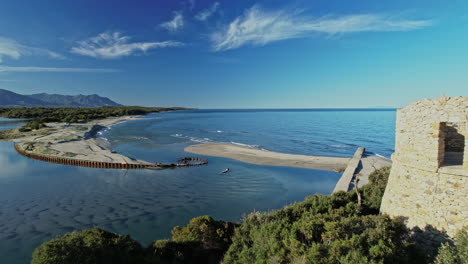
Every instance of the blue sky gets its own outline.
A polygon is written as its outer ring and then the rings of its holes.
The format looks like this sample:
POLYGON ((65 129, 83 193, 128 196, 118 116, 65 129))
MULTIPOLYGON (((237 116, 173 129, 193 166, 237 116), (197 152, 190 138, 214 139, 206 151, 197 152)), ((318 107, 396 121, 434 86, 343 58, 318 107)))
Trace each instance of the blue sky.
POLYGON ((17 0, 0 2, 0 87, 24 94, 44 92, 67 94, 99 94, 129 105, 166 106, 181 106, 205 108, 308 108, 331 107, 399 107, 416 100, 441 96, 468 96, 468 1, 384 1, 300 1, 204 1, 200 0, 168 1, 53 0, 32 1, 17 0))

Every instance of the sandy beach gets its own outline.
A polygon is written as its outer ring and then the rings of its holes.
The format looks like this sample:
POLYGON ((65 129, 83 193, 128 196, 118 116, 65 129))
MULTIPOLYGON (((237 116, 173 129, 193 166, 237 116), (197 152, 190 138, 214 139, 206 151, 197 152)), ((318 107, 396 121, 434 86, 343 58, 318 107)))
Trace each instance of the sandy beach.
POLYGON ((100 130, 118 123, 126 121, 139 119, 142 117, 134 116, 126 116, 122 117, 113 117, 100 120, 95 120, 85 123, 47 123, 45 128, 37 131, 21 133, 21 137, 10 140, 17 142, 20 149, 27 151, 28 153, 73 159, 90 161, 116 163, 141 164, 151 164, 145 161, 133 159, 113 152, 109 149, 107 144, 101 140, 95 138, 96 133, 100 130))
MULTIPOLYGON (((295 155, 291 154, 280 153, 264 150, 256 149, 229 144, 213 143, 206 143, 204 144, 194 145, 184 148, 186 152, 202 155, 229 158, 248 163, 259 165, 266 165, 292 167, 326 170, 340 172, 345 170, 351 158, 319 156, 295 155)), ((391 166, 391 160, 374 156, 363 156, 360 161, 359 167, 354 174, 359 176, 361 185, 368 183, 368 176, 376 169, 386 166, 391 166)))
POLYGON ((252 164, 263 165, 267 165, 316 169, 335 171, 339 172, 345 169, 350 159, 348 158, 335 157, 315 156, 298 155, 281 153, 228 144, 214 143, 208 143, 204 144, 196 145, 186 147, 184 151, 201 155, 221 157, 229 158, 252 164))

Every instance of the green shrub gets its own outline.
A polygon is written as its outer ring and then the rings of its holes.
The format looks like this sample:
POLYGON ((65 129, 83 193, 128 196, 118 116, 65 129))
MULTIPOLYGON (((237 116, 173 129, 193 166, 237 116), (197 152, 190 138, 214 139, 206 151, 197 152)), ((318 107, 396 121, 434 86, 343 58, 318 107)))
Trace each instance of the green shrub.
POLYGON ((200 242, 203 248, 208 248, 227 249, 231 243, 231 237, 234 231, 236 224, 222 221, 217 221, 209 216, 202 216, 191 219, 187 227, 181 227, 177 226, 172 229, 172 240, 176 242, 200 242))
POLYGON ((267 263, 273 259, 278 263, 292 263, 299 259, 305 259, 307 263, 367 263, 411 263, 407 251, 411 245, 406 239, 407 231, 400 221, 393 220, 386 216, 373 215, 344 217, 337 215, 307 213, 295 221, 290 218, 273 218, 265 214, 254 214, 247 217, 241 227, 237 229, 231 246, 225 255, 224 263, 267 263))
POLYGON ((231 238, 234 232, 234 228, 239 225, 233 223, 221 221, 217 221, 208 216, 201 216, 192 219, 186 227, 181 227, 177 226, 172 229, 172 240, 159 240, 154 242, 149 248, 153 258, 153 263, 219 263, 224 253, 231 244, 231 238))
POLYGON ((32 129, 28 127, 24 126, 22 128, 21 126, 18 130, 21 132, 28 132, 32 131, 32 129))
POLYGON ((436 264, 457 264, 461 263, 459 258, 455 247, 449 245, 449 243, 444 243, 439 249, 438 254, 434 262, 436 264))
POLYGON ((148 248, 148 252, 152 257, 151 263, 174 263, 172 264, 181 263, 189 262, 190 258, 189 257, 193 255, 191 252, 194 247, 195 246, 188 243, 184 243, 176 242, 169 240, 157 240, 148 248))
POLYGON ((144 252, 140 244, 132 239, 128 236, 121 236, 95 227, 93 229, 69 233, 44 243, 34 250, 31 263, 34 264, 123 264, 141 264, 144 260, 144 252))
POLYGON ((25 125, 20 128, 19 129, 20 132, 30 132, 28 131, 37 130, 46 127, 45 122, 42 120, 30 120, 32 121, 28 121, 25 125))
POLYGON ((364 210, 368 210, 364 213, 369 214, 378 214, 380 209, 381 202, 384 194, 390 172, 390 167, 383 167, 383 168, 376 170, 369 175, 369 184, 365 185, 360 189, 363 194, 363 202, 364 210))
POLYGON ((434 264, 468 264, 468 226, 465 226, 459 231, 455 237, 455 245, 451 245, 448 243, 444 243, 439 249, 438 254, 435 259, 434 264))
POLYGON ((459 257, 463 261, 460 263, 464 264, 468 264, 468 226, 464 226, 457 234, 456 238, 455 236, 456 245, 459 257))

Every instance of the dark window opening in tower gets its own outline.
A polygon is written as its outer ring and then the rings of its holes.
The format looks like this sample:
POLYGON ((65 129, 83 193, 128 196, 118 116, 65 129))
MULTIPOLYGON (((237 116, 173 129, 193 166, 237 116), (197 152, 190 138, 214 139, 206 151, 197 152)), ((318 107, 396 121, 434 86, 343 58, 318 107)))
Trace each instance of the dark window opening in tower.
POLYGON ((465 136, 460 133, 459 124, 455 123, 446 123, 445 127, 443 131, 444 135, 444 159, 443 166, 463 165, 463 155, 465 147, 465 136))

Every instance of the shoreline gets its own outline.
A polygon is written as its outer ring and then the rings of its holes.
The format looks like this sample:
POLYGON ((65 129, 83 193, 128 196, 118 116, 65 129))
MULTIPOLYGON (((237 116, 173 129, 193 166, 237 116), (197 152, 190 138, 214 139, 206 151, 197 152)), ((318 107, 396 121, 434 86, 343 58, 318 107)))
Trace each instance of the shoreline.
POLYGON ((109 143, 96 137, 99 132, 114 125, 133 120, 138 120, 147 119, 140 115, 131 116, 111 117, 103 119, 93 120, 86 123, 46 123, 46 127, 38 130, 26 132, 19 132, 18 129, 10 130, 10 135, 17 135, 17 138, 10 138, 6 141, 13 141, 15 150, 21 155, 30 158, 47 162, 74 166, 111 169, 151 169, 155 170, 171 168, 198 166, 208 164, 208 160, 199 158, 187 157, 179 159, 173 163, 166 164, 162 163, 152 163, 142 160, 134 159, 121 154, 116 153, 109 148, 109 143))
POLYGON ((220 143, 206 143, 202 144, 188 146, 184 150, 187 152, 202 155, 228 158, 251 164, 291 167, 326 170, 338 172, 344 171, 350 159, 351 158, 320 156, 313 156, 290 154, 269 151, 267 150, 256 149, 232 144, 220 143))
POLYGON ((135 120, 144 119, 140 116, 123 116, 121 117, 111 117, 97 120, 93 120, 86 123, 46 123, 46 128, 30 132, 23 132, 20 137, 4 140, 15 142, 18 149, 23 151, 28 154, 82 161, 91 161, 105 163, 130 164, 141 165, 154 165, 154 164, 141 160, 134 159, 111 151, 107 143, 96 137, 98 133, 104 129, 120 123, 135 120))
MULTIPOLYGON (((45 158, 57 158, 64 160, 104 163, 109 164, 142 165, 146 168, 159 169, 166 167, 184 166, 184 164, 154 164, 146 161, 131 158, 112 151, 107 142, 98 138, 99 132, 114 125, 129 121, 145 119, 142 115, 112 117, 96 120, 92 120, 86 123, 61 123, 57 122, 47 123, 45 128, 28 132, 18 132, 17 129, 11 130, 11 138, 0 139, 0 141, 9 141, 16 142, 15 147, 19 151, 35 156, 41 156, 45 158)), ((205 143, 186 147, 185 152, 208 156, 228 158, 251 164, 325 170, 341 173, 346 169, 352 157, 313 156, 282 153, 225 143, 205 143)), ((368 176, 377 168, 392 165, 390 160, 375 156, 367 156, 360 159, 360 166, 359 175, 363 183, 367 181, 368 176)))
MULTIPOLYGON (((183 149, 187 152, 201 155, 228 158, 251 164, 260 165, 280 166, 333 171, 341 173, 345 171, 352 157, 346 158, 340 157, 318 156, 313 156, 289 154, 270 151, 223 143, 203 143, 205 144, 192 145, 183 149)), ((354 176, 358 176, 362 184, 367 184, 369 175, 377 169, 387 166, 391 166, 391 160, 376 156, 362 156, 359 160, 359 166, 353 173, 354 176)))

